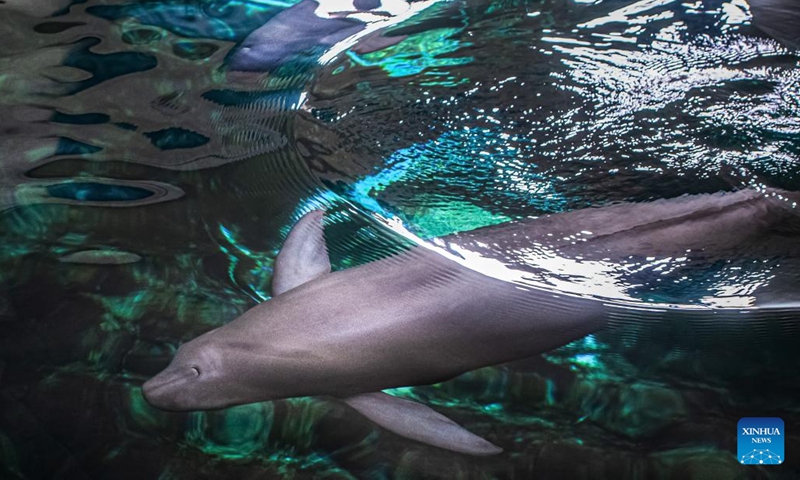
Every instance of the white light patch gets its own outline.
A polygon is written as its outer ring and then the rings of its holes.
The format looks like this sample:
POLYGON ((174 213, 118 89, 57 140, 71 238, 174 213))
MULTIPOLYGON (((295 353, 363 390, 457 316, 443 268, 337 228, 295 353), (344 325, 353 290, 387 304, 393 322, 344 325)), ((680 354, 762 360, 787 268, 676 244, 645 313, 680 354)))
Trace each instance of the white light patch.
POLYGON ((422 247, 435 252, 470 269, 490 277, 503 281, 559 293, 635 302, 634 298, 628 295, 617 280, 619 274, 617 265, 608 262, 592 261, 582 261, 561 257, 552 252, 544 254, 537 252, 534 258, 527 259, 550 274, 556 272, 560 275, 567 275, 573 278, 581 277, 585 281, 579 282, 560 280, 548 274, 546 283, 526 272, 509 267, 501 261, 485 256, 452 243, 446 243, 439 239, 432 243, 424 241, 407 229, 399 218, 388 218, 377 215, 379 220, 397 233, 422 247))
POLYGON ((748 5, 745 0, 734 0, 730 2, 723 4, 722 7, 724 14, 723 19, 727 25, 739 25, 748 23, 753 19, 748 5))
POLYGON ((418 245, 474 271, 495 279, 516 284, 523 288, 530 288, 560 294, 594 298, 619 308, 626 308, 644 312, 661 311, 665 309, 687 311, 731 310, 743 312, 774 308, 800 308, 799 302, 773 303, 766 305, 754 305, 755 298, 749 294, 760 284, 752 285, 745 292, 739 287, 718 286, 714 295, 702 297, 700 304, 649 302, 645 303, 629 295, 626 290, 633 286, 619 279, 636 268, 640 270, 665 266, 667 270, 680 265, 686 258, 655 258, 647 264, 621 264, 608 261, 584 261, 562 257, 553 252, 537 251, 534 259, 536 266, 542 268, 544 274, 557 272, 561 275, 574 276, 569 281, 558 279, 556 275, 548 275, 545 282, 534 278, 532 274, 508 266, 502 262, 440 239, 425 241, 406 229, 399 218, 374 215, 378 220, 396 233, 418 245), (576 277, 583 277, 578 281, 573 281, 576 277))
MULTIPOLYGON (((366 21, 367 25, 363 30, 339 42, 321 56, 318 62, 321 66, 329 63, 343 52, 355 46, 358 41, 378 30, 390 26, 398 24, 411 18, 422 11, 444 0, 430 0, 426 1, 422 1, 411 4, 406 4, 406 11, 390 17, 376 15, 377 19, 366 21)), ((326 3, 334 4, 339 2, 331 1, 326 3)))
MULTIPOLYGON (((605 16, 580 25, 581 28, 592 28, 610 23, 617 22, 632 24, 639 23, 632 20, 631 17, 640 15, 652 9, 674 3, 678 3, 674 0, 644 0, 623 8, 616 10, 605 16)), ((672 14, 668 12, 664 12, 669 16, 665 17, 661 14, 658 18, 671 18, 672 14)))
POLYGON ((317 0, 319 6, 315 11, 315 15, 321 18, 354 18, 366 23, 377 21, 387 20, 387 17, 395 17, 404 14, 410 9, 410 5, 404 0, 381 0, 378 8, 366 11, 358 9, 354 4, 354 0, 317 0))

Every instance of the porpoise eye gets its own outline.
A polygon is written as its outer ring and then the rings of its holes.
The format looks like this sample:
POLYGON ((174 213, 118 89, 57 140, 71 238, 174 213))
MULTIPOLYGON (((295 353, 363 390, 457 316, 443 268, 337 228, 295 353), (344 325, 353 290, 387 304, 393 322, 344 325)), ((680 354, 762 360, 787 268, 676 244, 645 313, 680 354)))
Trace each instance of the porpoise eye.
POLYGON ((195 376, 200 376, 200 372, 199 368, 195 367, 191 367, 191 370, 194 372, 195 376))

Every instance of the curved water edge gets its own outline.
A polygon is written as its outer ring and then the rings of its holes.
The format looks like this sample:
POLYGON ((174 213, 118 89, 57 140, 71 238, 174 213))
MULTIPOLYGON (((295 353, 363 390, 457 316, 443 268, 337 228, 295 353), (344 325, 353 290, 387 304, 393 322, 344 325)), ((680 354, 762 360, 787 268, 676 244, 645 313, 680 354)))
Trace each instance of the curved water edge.
MULTIPOLYGON (((796 57, 779 44, 729 32, 747 28, 746 4, 706 12, 723 15, 715 25, 723 33, 716 39, 705 22, 693 21, 695 6, 672 12, 670 5, 639 3, 588 20, 573 10, 559 18, 543 18, 540 11, 505 15, 517 29, 497 40, 493 31, 481 28, 481 12, 461 12, 464 27, 447 29, 438 39, 454 45, 442 53, 465 60, 459 67, 422 64, 426 75, 462 75, 460 82, 405 80, 416 72, 397 71, 389 61, 365 63, 355 53, 322 70, 311 87, 296 127, 298 145, 312 171, 337 193, 385 219, 405 236, 436 237, 518 219, 542 217, 584 208, 749 188, 798 187, 791 172, 796 154, 787 137, 759 136, 761 152, 719 143, 712 130, 734 130, 729 135, 751 145, 747 138, 761 133, 748 133, 736 118, 757 118, 794 138, 798 134, 792 101, 772 103, 772 85, 788 99, 796 97, 796 57), (522 35, 541 28, 544 20, 576 26, 560 40, 546 32, 533 39, 522 35), (504 74, 490 82, 470 81, 495 64, 504 74), (772 58, 780 59, 765 79, 754 65, 772 58), (613 39, 628 24, 638 25, 630 38, 613 39), (746 85, 764 84, 765 88, 748 90, 749 99, 738 92, 746 85), (503 56, 487 55, 502 47, 503 56), (752 102, 761 98, 757 114, 752 102), (472 55, 459 57, 459 49, 472 55)), ((790 239, 785 253, 764 252, 755 244, 721 257, 691 254, 645 255, 619 250, 606 262, 590 262, 574 252, 566 256, 547 239, 512 250, 500 244, 481 247, 481 255, 506 258, 499 264, 471 258, 470 265, 488 274, 557 290, 652 303, 740 308, 765 303, 792 303, 796 277, 790 239), (529 276, 530 271, 546 269, 548 274, 529 276)), ((424 35, 415 43, 409 40, 393 47, 387 57, 417 60, 424 35)), ((577 227, 564 233, 580 244, 591 231, 577 227)))
MULTIPOLYGON (((7 333, 0 342, 2 475, 45 478, 55 471, 98 477, 119 475, 135 465, 145 476, 224 478, 253 471, 276 477, 406 478, 424 475, 445 478, 561 478, 591 472, 591 478, 651 478, 656 475, 700 478, 709 471, 727 478, 782 478, 778 471, 737 465, 731 444, 738 416, 769 414, 786 419, 788 448, 797 443, 795 355, 797 272, 794 253, 761 240, 710 258, 636 256, 594 264, 543 243, 519 256, 495 241, 473 256, 451 241, 473 230, 608 207, 755 189, 797 191, 798 98, 796 50, 751 26, 748 5, 739 0, 690 3, 607 0, 596 2, 435 2, 402 24, 385 23, 350 43, 301 55, 270 72, 231 72, 223 66, 250 34, 295 2, 5 3, 0 20, 10 32, 3 45, 2 181, 0 185, 0 320, 7 333), (192 414, 166 414, 144 404, 138 385, 166 365, 178 345, 227 322, 271 296, 270 282, 281 239, 304 211, 326 207, 326 231, 333 267, 340 271, 422 245, 488 274, 558 295, 590 297, 615 305, 610 327, 541 356, 471 372, 442 384, 394 389, 391 394, 419 400, 506 449, 502 457, 478 461, 396 438, 333 400, 304 398, 192 414), (563 264, 567 259, 576 269, 548 268, 530 275, 530 267, 563 264)), ((776 233, 789 243, 798 233, 788 227, 776 233)))

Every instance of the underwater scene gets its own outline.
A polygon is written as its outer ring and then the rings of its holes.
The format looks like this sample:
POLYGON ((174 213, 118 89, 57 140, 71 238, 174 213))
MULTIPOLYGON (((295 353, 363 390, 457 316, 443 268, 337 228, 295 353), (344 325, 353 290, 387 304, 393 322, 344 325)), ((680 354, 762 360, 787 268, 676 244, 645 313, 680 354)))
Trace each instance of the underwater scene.
POLYGON ((776 0, 0 0, 0 479, 786 479, 800 476, 800 1, 776 0))

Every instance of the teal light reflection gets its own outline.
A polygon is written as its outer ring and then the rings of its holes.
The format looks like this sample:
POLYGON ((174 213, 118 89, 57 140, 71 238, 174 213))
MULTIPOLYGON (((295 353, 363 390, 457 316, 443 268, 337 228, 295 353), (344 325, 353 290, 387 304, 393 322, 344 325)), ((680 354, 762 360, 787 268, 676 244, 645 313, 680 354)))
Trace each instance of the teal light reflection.
POLYGON ((261 252, 250 249, 239 240, 237 232, 233 227, 229 228, 219 223, 218 231, 222 236, 223 242, 218 243, 219 248, 229 259, 228 273, 230 280, 241 288, 249 296, 260 303, 271 298, 269 291, 269 281, 271 280, 275 256, 275 252, 261 252))
POLYGON ((470 56, 460 57, 454 57, 446 56, 472 44, 465 42, 461 42, 452 38, 463 29, 457 28, 447 28, 423 32, 412 36, 393 46, 378 51, 360 55, 353 52, 348 53, 350 57, 357 65, 367 67, 378 67, 382 69, 391 77, 403 77, 426 74, 423 85, 432 85, 453 86, 469 81, 465 78, 458 79, 439 69, 465 65, 473 62, 474 58, 470 56))

